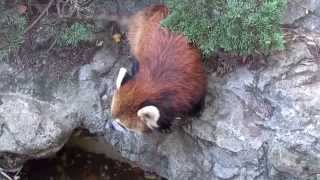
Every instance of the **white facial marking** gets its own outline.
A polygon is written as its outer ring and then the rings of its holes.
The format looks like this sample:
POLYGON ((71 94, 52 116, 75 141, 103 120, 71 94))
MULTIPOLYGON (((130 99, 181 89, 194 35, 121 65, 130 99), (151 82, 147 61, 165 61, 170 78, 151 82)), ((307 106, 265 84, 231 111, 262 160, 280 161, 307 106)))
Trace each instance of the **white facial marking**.
POLYGON ((125 68, 121 67, 119 71, 118 76, 116 80, 116 85, 117 89, 119 89, 124 78, 127 72, 127 70, 125 68))
POLYGON ((134 129, 129 129, 125 127, 123 123, 121 123, 120 119, 116 119, 112 120, 109 124, 109 126, 107 123, 107 127, 110 127, 110 124, 112 124, 112 126, 115 130, 120 131, 125 133, 132 132, 136 133, 137 134, 141 134, 139 135, 143 134, 143 133, 134 129))
POLYGON ((160 113, 157 107, 153 106, 147 106, 142 108, 137 112, 137 116, 140 117, 141 121, 142 119, 150 129, 158 128, 160 126, 157 123, 160 117, 160 113))
POLYGON ((115 97, 112 97, 111 108, 111 113, 113 111, 115 102, 115 97))
POLYGON ((113 126, 116 130, 121 131, 123 132, 127 130, 124 125, 123 125, 119 119, 115 119, 115 120, 111 122, 113 126))

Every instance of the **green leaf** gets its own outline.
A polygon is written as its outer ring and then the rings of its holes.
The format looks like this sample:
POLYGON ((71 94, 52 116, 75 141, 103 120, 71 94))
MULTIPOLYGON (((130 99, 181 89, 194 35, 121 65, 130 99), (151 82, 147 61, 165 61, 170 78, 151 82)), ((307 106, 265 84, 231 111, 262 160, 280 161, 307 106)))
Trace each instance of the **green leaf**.
POLYGON ((232 53, 238 53, 243 55, 247 55, 255 52, 256 50, 260 52, 269 52, 275 49, 279 49, 283 47, 283 42, 282 33, 280 30, 280 21, 286 4, 286 0, 197 0, 196 2, 193 0, 164 0, 169 8, 171 13, 167 18, 162 21, 161 25, 170 29, 170 30, 184 34, 189 40, 197 45, 202 51, 204 55, 211 55, 217 51, 217 49, 222 48, 232 53))

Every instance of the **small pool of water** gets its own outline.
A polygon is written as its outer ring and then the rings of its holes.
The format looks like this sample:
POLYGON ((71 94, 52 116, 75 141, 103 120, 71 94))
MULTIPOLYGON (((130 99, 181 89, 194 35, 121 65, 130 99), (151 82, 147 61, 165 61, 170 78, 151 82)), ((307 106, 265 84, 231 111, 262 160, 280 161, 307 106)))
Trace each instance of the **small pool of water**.
POLYGON ((20 179, 23 180, 166 180, 154 174, 148 173, 137 167, 133 167, 126 163, 107 158, 103 155, 95 154, 86 152, 81 150, 77 148, 72 148, 68 147, 61 150, 55 157, 47 159, 39 160, 34 160, 30 161, 25 165, 20 174, 20 179))

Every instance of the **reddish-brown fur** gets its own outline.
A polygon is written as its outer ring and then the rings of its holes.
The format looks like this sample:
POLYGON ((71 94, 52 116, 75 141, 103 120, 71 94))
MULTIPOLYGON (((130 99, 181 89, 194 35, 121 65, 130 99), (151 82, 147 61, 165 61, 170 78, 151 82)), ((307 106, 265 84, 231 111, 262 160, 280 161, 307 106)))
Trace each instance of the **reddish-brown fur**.
POLYGON ((117 91, 116 91, 113 99, 112 114, 115 118, 119 118, 123 125, 131 129, 141 132, 148 130, 147 126, 137 117, 137 111, 145 105, 150 104, 157 106, 160 110, 160 116, 170 116, 163 113, 172 114, 176 116, 185 114, 191 111, 194 106, 199 103, 206 93, 206 77, 203 66, 201 62, 201 56, 199 50, 191 46, 184 36, 174 33, 160 26, 160 21, 168 15, 168 9, 162 5, 156 5, 144 9, 132 17, 129 26, 128 38, 132 53, 139 62, 139 70, 137 74, 117 91))

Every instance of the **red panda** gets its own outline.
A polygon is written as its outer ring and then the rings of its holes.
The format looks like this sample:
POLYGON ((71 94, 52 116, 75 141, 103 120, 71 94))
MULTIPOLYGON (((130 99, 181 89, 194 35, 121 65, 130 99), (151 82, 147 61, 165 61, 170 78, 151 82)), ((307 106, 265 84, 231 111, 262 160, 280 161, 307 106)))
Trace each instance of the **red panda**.
POLYGON ((113 95, 111 107, 111 114, 116 121, 126 128, 140 133, 149 132, 155 129, 164 130, 169 129, 174 119, 190 114, 202 104, 206 93, 207 79, 201 59, 201 55, 198 49, 189 44, 186 38, 182 35, 170 31, 160 26, 160 22, 169 14, 167 7, 163 5, 153 5, 144 9, 131 17, 129 21, 128 30, 128 39, 132 54, 137 61, 133 69, 136 73, 131 78, 124 67, 120 69, 116 83, 117 89, 113 95))

